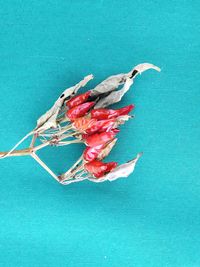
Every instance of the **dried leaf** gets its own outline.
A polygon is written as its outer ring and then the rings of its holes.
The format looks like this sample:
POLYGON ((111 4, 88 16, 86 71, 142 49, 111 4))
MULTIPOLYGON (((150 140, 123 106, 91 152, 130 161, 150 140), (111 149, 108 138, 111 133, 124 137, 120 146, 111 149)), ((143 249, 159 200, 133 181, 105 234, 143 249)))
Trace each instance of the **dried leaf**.
POLYGON ((111 92, 109 95, 104 98, 100 99, 95 106, 94 109, 103 108, 104 108, 115 103, 119 102, 127 91, 128 91, 133 83, 133 80, 129 78, 127 78, 125 83, 122 89, 120 90, 111 92))
POLYGON ((114 170, 110 172, 101 179, 103 179, 111 181, 113 181, 119 178, 126 177, 128 177, 134 170, 136 163, 138 160, 142 155, 142 153, 139 153, 134 159, 124 164, 122 164, 114 169, 114 170))
POLYGON ((109 77, 98 85, 92 90, 91 91, 91 96, 99 96, 97 95, 108 93, 113 91, 117 89, 120 85, 125 83, 128 77, 129 78, 133 79, 134 78, 139 74, 149 69, 154 69, 158 71, 160 71, 160 68, 152 64, 148 63, 143 63, 136 66, 129 72, 125 74, 124 73, 116 75, 115 75, 109 77))
POLYGON ((74 86, 66 89, 62 94, 57 100, 54 104, 50 110, 49 110, 43 115, 38 119, 37 124, 35 131, 39 132, 44 131, 52 127, 52 128, 56 128, 57 127, 57 123, 56 119, 63 104, 66 99, 73 95, 77 93, 77 92, 80 88, 85 86, 92 78, 93 80, 93 75, 89 75, 84 78, 84 79, 74 86))
MULTIPOLYGON (((139 74, 149 69, 153 69, 157 71, 160 71, 160 68, 152 64, 148 63, 144 63, 137 65, 135 68, 128 73, 126 74, 120 74, 122 79, 121 83, 119 83, 119 82, 118 78, 115 83, 112 81, 112 85, 117 84, 116 88, 110 86, 109 81, 109 79, 108 79, 103 82, 104 86, 105 87, 99 87, 98 93, 110 92, 111 91, 111 93, 105 97, 100 99, 97 103, 94 108, 96 109, 99 108, 103 108, 118 102, 121 100, 124 95, 130 88, 133 83, 133 79, 139 74), (118 88, 120 84, 125 83, 123 88, 117 91, 113 91, 118 88), (113 89, 109 91, 108 89, 111 88, 113 89), (106 90, 107 87, 107 91, 106 90)), ((113 81, 115 76, 113 76, 114 77, 112 79, 113 81)))
POLYGON ((122 84, 126 81, 127 75, 128 74, 117 74, 119 75, 114 75, 109 77, 105 80, 99 84, 92 90, 91 91, 91 96, 97 96, 101 94, 108 93, 114 90, 115 90, 122 84))
POLYGON ((153 69, 159 72, 162 70, 158 67, 150 63, 143 63, 141 64, 140 64, 134 67, 134 69, 130 72, 129 73, 129 74, 131 78, 135 77, 139 74, 141 74, 145 71, 151 69, 153 69))

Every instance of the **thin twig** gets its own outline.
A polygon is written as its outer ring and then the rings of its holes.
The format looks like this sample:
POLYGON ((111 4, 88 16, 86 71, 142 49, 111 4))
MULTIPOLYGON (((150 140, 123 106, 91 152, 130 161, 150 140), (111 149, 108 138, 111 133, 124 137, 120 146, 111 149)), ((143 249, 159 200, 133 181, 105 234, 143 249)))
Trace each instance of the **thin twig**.
POLYGON ((31 156, 45 169, 55 180, 59 182, 58 176, 41 160, 34 152, 30 154, 32 155, 31 156))
POLYGON ((9 154, 13 154, 11 153, 14 152, 15 149, 25 140, 34 133, 33 132, 32 130, 31 132, 24 136, 12 149, 5 153, 3 153, 5 154, 1 156, 1 158, 5 158, 11 155, 9 154))
POLYGON ((0 152, 0 159, 3 158, 5 158, 6 155, 6 157, 17 156, 26 156, 31 154, 32 150, 31 148, 28 148, 20 150, 15 150, 9 153, 9 154, 8 156, 8 152, 0 152))
POLYGON ((74 139, 76 140, 66 141, 60 142, 56 145, 59 146, 63 146, 75 143, 82 143, 82 141, 78 139, 74 139))
POLYGON ((33 148, 38 135, 36 134, 38 133, 35 133, 32 138, 30 145, 30 148, 33 148))
POLYGON ((73 165, 70 169, 67 169, 69 170, 62 175, 66 176, 70 173, 73 172, 74 169, 78 166, 81 161, 82 161, 83 157, 81 156, 73 165))

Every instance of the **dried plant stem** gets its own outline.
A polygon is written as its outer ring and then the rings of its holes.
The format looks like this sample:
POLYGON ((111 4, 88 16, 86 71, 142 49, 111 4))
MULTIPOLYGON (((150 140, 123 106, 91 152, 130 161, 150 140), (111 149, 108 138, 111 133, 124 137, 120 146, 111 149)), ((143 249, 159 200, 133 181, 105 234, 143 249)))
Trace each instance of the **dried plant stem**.
POLYGON ((11 150, 7 152, 3 153, 3 155, 1 155, 1 158, 5 158, 10 156, 10 153, 11 155, 13 151, 14 152, 17 147, 25 140, 34 133, 31 131, 31 132, 24 136, 11 150))
POLYGON ((44 143, 33 148, 32 151, 36 152, 37 151, 49 145, 50 143, 50 141, 48 141, 44 143))
POLYGON ((55 179, 55 180, 59 182, 59 180, 57 176, 44 162, 43 162, 34 152, 30 154, 32 158, 33 157, 47 172, 55 179))
POLYGON ((8 152, 0 152, 0 158, 5 158, 3 157, 7 155, 8 157, 15 156, 26 156, 31 154, 32 150, 31 148, 27 148, 25 149, 19 150, 15 150, 9 153, 9 154, 8 156, 8 152))
POLYGON ((74 164, 70 169, 67 169, 69 170, 62 175, 65 176, 66 176, 74 171, 74 168, 75 170, 81 161, 82 161, 83 157, 82 155, 74 164))
POLYGON ((67 141, 59 142, 57 146, 63 146, 76 143, 82 143, 82 141, 78 139, 77 140, 67 141))
POLYGON ((38 135, 35 133, 32 138, 30 145, 31 148, 33 148, 38 135))
POLYGON ((61 130, 55 135, 60 135, 66 132, 67 131, 68 131, 74 127, 72 125, 68 125, 66 126, 61 128, 61 130))
MULTIPOLYGON (((14 156, 24 156, 29 155, 33 152, 35 152, 49 145, 50 145, 52 140, 47 141, 44 143, 34 147, 31 146, 34 145, 35 142, 33 138, 30 147, 28 148, 23 149, 19 150, 13 150, 5 152, 0 152, 0 159, 2 158, 14 156)), ((70 141, 66 142, 65 141, 65 145, 71 144, 74 143, 78 143, 82 142, 81 140, 77 139, 73 140, 70 141)), ((66 135, 59 137, 58 141, 60 141, 66 138, 66 135)), ((74 135, 68 135, 68 137, 72 136, 74 135)))
POLYGON ((75 177, 76 175, 84 170, 84 167, 81 163, 80 167, 78 163, 72 172, 71 170, 71 172, 67 174, 67 177, 65 174, 60 176, 59 179, 62 183, 63 181, 67 180, 66 181, 68 180, 75 179, 75 177))

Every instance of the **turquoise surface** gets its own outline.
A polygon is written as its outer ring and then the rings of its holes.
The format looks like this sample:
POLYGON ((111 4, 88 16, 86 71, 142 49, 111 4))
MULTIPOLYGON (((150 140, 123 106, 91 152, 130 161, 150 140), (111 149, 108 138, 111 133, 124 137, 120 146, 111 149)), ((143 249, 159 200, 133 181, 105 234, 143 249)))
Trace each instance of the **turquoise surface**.
MULTIPOLYGON (((137 79, 134 85, 118 106, 135 103, 136 107, 135 112, 136 118, 122 127, 118 144, 111 153, 109 159, 125 162, 135 156, 137 152, 143 151, 144 155, 138 163, 136 170, 128 179, 122 179, 112 183, 96 184, 85 182, 63 187, 57 183, 30 157, 0 160, 0 266, 39 266, 80 267, 84 266, 145 267, 200 267, 200 157, 199 141, 200 127, 200 83, 199 76, 200 54, 200 8, 199 1, 88 1, 11 1, 1 1, 0 18, 0 99, 1 111, 0 150, 4 151, 12 147, 17 141, 34 127, 36 119, 48 109, 63 89, 76 83, 88 74, 93 73, 96 79, 86 88, 91 88, 110 75, 128 71, 135 65, 144 62, 151 62, 163 68, 161 74, 150 70, 137 79)), ((52 148, 40 153, 41 157, 55 170, 62 172, 77 159, 84 147, 80 144, 60 149, 52 148)))

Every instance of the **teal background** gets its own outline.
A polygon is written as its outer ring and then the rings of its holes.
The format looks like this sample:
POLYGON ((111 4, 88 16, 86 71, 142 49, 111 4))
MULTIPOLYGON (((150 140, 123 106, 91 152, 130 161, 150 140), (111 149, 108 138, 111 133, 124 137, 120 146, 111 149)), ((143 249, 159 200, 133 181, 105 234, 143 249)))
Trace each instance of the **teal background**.
MULTIPOLYGON (((115 1, 111 0, 105 1, 58 1, 8 1, 1 1, 0 16, 0 102, 1 108, 0 123, 0 150, 7 150, 35 126, 36 119, 50 107, 62 90, 76 83, 88 74, 93 73, 96 79, 87 86, 91 88, 110 75, 128 71, 134 66, 143 62, 150 62, 162 67, 162 73, 148 71, 138 78, 119 106, 135 102, 136 107, 135 112, 136 118, 122 127, 118 144, 111 153, 110 159, 124 162, 135 156, 137 152, 143 151, 144 155, 138 163, 136 170, 128 179, 122 179, 112 183, 95 184, 88 182, 80 183, 65 187, 58 184, 31 158, 11 158, 0 161, 0 266, 49 266, 61 266, 73 267, 92 266, 163 267, 200 267, 200 143, 199 139, 200 127, 200 111, 199 107, 200 93, 199 67, 200 63, 200 8, 199 1, 115 1)), ((40 155, 54 170, 63 171, 73 163, 81 153, 84 146, 75 145, 61 149, 53 148, 43 151, 40 155)))

